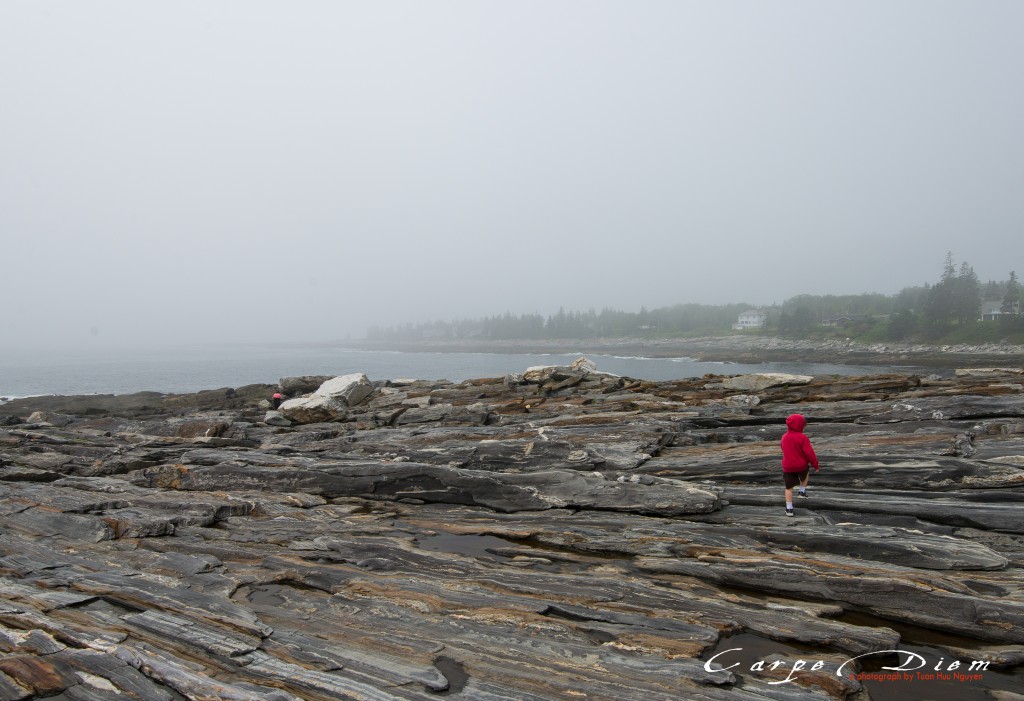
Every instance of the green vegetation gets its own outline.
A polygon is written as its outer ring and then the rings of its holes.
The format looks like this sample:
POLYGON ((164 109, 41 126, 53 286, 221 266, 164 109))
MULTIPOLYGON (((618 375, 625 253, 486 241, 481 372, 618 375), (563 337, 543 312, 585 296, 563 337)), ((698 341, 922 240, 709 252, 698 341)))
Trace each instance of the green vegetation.
POLYGON ((990 281, 983 287, 971 266, 965 262, 958 267, 949 252, 939 279, 935 284, 906 288, 891 296, 874 293, 857 295, 799 295, 780 304, 758 308, 768 316, 762 328, 733 331, 740 313, 756 308, 748 304, 709 305, 685 304, 637 312, 610 310, 579 312, 562 310, 546 318, 538 314, 516 315, 509 313, 477 320, 441 321, 398 327, 369 329, 369 341, 468 340, 520 340, 626 338, 658 339, 721 335, 733 333, 758 334, 820 340, 840 338, 869 342, 914 342, 972 344, 1005 342, 1024 344, 1024 315, 1020 315, 1022 290, 1014 270, 1003 282, 990 281))

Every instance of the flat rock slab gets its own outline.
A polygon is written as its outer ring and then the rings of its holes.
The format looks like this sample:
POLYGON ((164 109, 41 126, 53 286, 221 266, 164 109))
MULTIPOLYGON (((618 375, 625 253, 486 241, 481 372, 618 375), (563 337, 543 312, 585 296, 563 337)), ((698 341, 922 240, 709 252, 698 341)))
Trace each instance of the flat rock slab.
MULTIPOLYGON (((1017 688, 1024 654, 1024 398, 1018 372, 987 369, 938 379, 888 373, 872 377, 725 376, 654 382, 611 376, 583 363, 462 382, 315 377, 283 379, 280 387, 309 410, 294 422, 266 409, 269 385, 177 395, 20 400, 3 405, 0 448, 0 690, 2 698, 407 699, 665 699, 865 699, 874 682, 849 676, 857 657, 906 648, 937 662, 989 667, 961 688, 995 695, 1017 688), (803 412, 822 466, 792 519, 783 514, 778 444, 786 415, 803 412), (725 670, 707 662, 720 653, 751 656, 725 670), (796 660, 818 661, 817 669, 793 669, 796 660)), ((923 682, 906 688, 906 701, 933 697, 923 682)))

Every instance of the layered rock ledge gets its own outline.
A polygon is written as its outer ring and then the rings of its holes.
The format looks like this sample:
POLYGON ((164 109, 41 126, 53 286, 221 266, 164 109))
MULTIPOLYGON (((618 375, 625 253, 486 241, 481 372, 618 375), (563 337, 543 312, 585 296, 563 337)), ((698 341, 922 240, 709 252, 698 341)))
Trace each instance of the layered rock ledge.
MULTIPOLYGON (((952 674, 951 662, 979 677, 960 683, 958 698, 1005 698, 1024 683, 1024 392, 1019 368, 975 370, 948 377, 889 374, 863 377, 765 375, 650 382, 608 375, 583 360, 570 367, 532 368, 519 375, 455 383, 342 377, 282 378, 282 383, 197 393, 21 399, 0 408, 0 698, 117 699, 680 699, 870 699, 870 671, 918 657, 952 674), (823 466, 793 518, 784 517, 778 446, 787 414, 802 412, 823 466), (277 412, 265 401, 278 388, 290 396, 277 412)), ((943 697, 928 680, 906 685, 902 699, 943 697)))

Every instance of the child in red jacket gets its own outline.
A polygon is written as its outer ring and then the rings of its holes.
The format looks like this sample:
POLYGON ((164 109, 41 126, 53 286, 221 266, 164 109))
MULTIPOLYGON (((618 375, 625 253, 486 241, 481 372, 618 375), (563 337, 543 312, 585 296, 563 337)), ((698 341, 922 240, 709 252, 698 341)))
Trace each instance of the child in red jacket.
POLYGON ((803 432, 806 422, 805 416, 799 414, 792 414, 786 419, 787 431, 780 442, 783 455, 782 462, 785 489, 786 509, 786 515, 790 517, 794 516, 792 489, 799 484, 798 496, 806 498, 807 494, 806 490, 809 479, 809 467, 813 467, 816 473, 819 469, 819 462, 809 439, 803 432))

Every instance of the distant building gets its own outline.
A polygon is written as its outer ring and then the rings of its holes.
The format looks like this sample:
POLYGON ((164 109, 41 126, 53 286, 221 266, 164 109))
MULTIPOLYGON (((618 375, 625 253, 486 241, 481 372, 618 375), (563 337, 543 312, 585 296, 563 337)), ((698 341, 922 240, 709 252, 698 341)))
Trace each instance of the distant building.
POLYGON ((986 301, 982 303, 980 321, 994 321, 1008 314, 1005 312, 1001 311, 1002 303, 1001 301, 986 301))
POLYGON ((822 326, 829 327, 838 327, 845 326, 854 322, 868 318, 863 314, 844 314, 826 319, 822 322, 822 326))
POLYGON ((767 320, 767 314, 759 310, 749 310, 742 313, 738 316, 738 321, 731 327, 735 330, 740 330, 764 327, 767 320))

